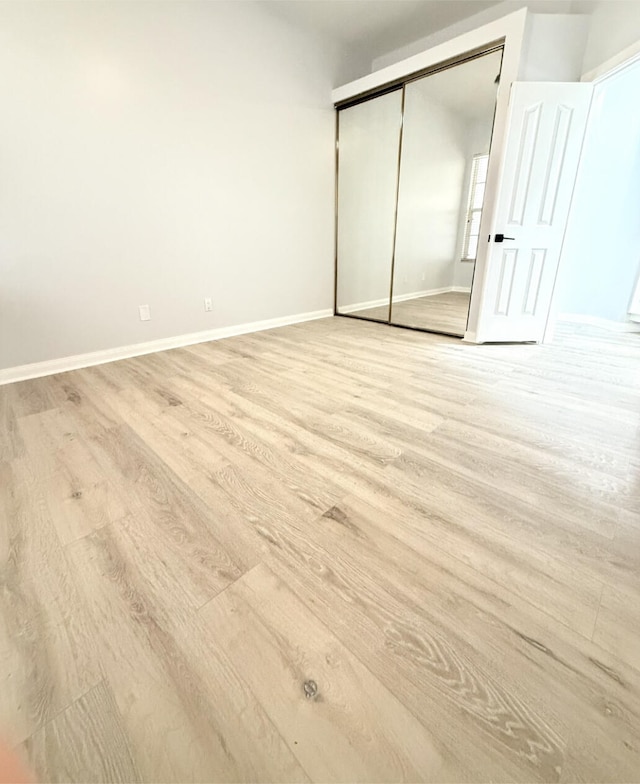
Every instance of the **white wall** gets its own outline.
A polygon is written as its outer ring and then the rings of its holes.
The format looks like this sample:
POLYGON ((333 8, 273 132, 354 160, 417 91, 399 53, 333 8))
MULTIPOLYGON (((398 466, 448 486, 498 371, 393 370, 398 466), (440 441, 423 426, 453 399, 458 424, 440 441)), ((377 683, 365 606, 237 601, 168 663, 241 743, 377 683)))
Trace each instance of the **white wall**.
POLYGON ((330 96, 338 55, 271 15, 257 3, 209 2, 67 2, 0 2, 0 82, 2 170, 0 196, 0 368, 219 327, 332 307, 333 281, 333 153, 334 119, 330 96), (139 322, 138 305, 149 303, 153 320, 139 322), (204 296, 214 297, 213 313, 204 313, 204 296))
MULTIPOLYGON (((592 12, 590 29, 583 60, 583 73, 591 71, 628 48, 640 42, 640 4, 635 0, 599 0, 592 12)), ((635 50, 640 50, 636 45, 635 50)))
POLYGON ((554 308, 560 313, 585 315, 616 321, 625 321, 640 263, 640 102, 636 99, 640 92, 640 63, 596 85, 592 110, 588 127, 559 269, 554 308))
POLYGON ((519 78, 522 81, 579 81, 582 74, 582 66, 585 48, 590 28, 590 17, 586 15, 541 13, 542 14, 529 14, 525 47, 519 78))

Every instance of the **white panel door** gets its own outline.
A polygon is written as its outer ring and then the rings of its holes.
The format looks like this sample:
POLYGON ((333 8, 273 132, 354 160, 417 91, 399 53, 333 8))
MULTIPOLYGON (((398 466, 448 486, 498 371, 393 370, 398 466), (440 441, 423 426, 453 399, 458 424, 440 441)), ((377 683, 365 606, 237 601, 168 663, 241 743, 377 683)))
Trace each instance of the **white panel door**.
POLYGON ((480 311, 475 336, 477 342, 542 341, 546 326, 593 90, 592 85, 579 83, 521 83, 512 84, 506 141, 494 223, 496 233, 490 236, 480 311))

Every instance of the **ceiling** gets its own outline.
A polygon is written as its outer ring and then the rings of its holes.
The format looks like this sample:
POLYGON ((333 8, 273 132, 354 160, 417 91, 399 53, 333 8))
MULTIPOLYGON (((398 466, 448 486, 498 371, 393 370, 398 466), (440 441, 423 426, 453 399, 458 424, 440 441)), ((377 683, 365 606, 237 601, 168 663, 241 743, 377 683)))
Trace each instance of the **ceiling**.
POLYGON ((356 48, 369 59, 450 25, 489 7, 498 4, 499 0, 262 0, 271 10, 295 23, 337 43, 356 48))
POLYGON ((502 6, 505 13, 526 5, 535 13, 587 13, 594 4, 592 0, 501 0, 261 0, 269 10, 295 24, 335 44, 341 45, 370 65, 373 59, 438 31, 494 6, 502 6))

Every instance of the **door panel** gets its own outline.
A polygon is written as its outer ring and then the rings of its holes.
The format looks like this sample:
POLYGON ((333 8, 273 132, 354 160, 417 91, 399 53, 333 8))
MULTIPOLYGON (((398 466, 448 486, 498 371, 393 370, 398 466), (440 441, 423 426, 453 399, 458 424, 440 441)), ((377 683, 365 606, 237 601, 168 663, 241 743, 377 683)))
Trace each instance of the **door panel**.
POLYGON ((336 309, 338 313, 388 322, 397 191, 399 150, 402 114, 402 89, 338 111, 338 185, 336 309))
POLYGON ((482 205, 487 163, 482 164, 483 177, 477 177, 477 158, 486 159, 490 149, 502 55, 501 49, 412 81, 405 85, 404 113, 391 315, 392 324, 463 336, 466 328, 475 257, 476 244, 464 242, 468 236, 476 240, 482 205), (483 185, 470 186, 473 177, 483 185))
POLYGON ((495 220, 496 233, 491 237, 482 299, 476 334, 476 342, 542 341, 549 313, 557 270, 593 89, 591 84, 548 83, 514 83, 512 87, 507 134, 495 220), (503 242, 499 241, 499 234, 505 235, 503 242))

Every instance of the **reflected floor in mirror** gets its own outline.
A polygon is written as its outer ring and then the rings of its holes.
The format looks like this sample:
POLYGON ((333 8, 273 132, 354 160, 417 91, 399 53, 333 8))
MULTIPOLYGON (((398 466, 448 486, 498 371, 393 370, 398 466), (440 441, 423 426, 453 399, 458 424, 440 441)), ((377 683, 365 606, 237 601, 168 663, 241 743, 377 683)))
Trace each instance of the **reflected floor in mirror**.
MULTIPOLYGON (((392 323, 400 325, 436 331, 463 336, 466 328, 470 297, 470 293, 464 292, 447 292, 438 294, 418 297, 394 303, 392 311, 392 323)), ((360 317, 386 321, 388 317, 388 306, 385 305, 358 311, 352 314, 360 317)))

